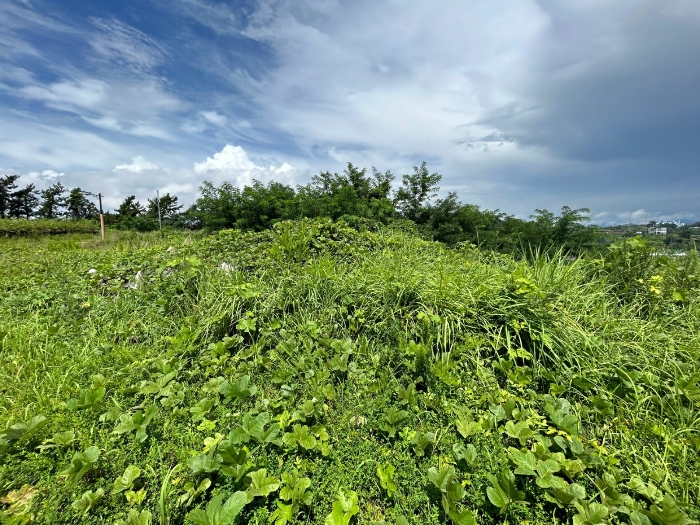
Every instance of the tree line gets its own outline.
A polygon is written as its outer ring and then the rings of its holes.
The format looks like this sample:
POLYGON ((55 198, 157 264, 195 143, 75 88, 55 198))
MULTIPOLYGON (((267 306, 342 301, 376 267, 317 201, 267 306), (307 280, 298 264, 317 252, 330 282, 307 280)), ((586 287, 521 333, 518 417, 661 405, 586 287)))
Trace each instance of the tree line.
MULTIPOLYGON (((229 228, 258 231, 269 228, 276 222, 293 219, 326 217, 343 221, 358 229, 373 229, 392 224, 412 228, 425 237, 451 245, 466 241, 491 250, 511 253, 531 249, 546 250, 562 248, 570 252, 579 253, 596 248, 599 242, 595 227, 587 226, 589 209, 574 209, 564 206, 559 214, 538 208, 528 221, 494 210, 483 210, 476 205, 461 203, 454 192, 437 200, 442 175, 430 172, 425 162, 401 177, 401 185, 394 189, 395 176, 389 171, 359 169, 350 162, 343 173, 322 172, 314 176, 308 184, 294 187, 273 181, 266 184, 256 181, 242 189, 226 181, 218 186, 206 181, 201 185, 199 198, 184 212, 175 195, 165 194, 159 199, 149 199, 147 205, 141 205, 133 195, 127 197, 116 210, 105 214, 107 224, 120 229, 153 230, 158 228, 158 203, 164 225, 168 227, 215 230, 229 228)), ((33 184, 21 189, 16 188, 17 175, 10 175, 0 179, 0 217, 29 218, 35 217, 76 219, 97 217, 98 212, 88 193, 78 188, 69 191, 58 182, 38 193, 33 184)))

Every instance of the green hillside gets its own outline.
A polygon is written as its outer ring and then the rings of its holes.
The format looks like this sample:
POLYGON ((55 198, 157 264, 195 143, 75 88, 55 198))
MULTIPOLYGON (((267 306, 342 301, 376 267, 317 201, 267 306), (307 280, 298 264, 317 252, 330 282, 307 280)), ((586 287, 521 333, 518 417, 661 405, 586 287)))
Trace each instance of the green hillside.
POLYGON ((605 259, 532 256, 529 262, 459 244, 453 249, 393 229, 359 233, 340 222, 282 222, 259 234, 227 230, 211 235, 111 233, 105 243, 90 235, 0 239, 0 516, 3 524, 47 523, 210 524, 248 523, 529 524, 539 523, 684 525, 700 518, 700 385, 700 271, 696 254, 674 260, 653 256, 640 238, 613 246, 605 259))

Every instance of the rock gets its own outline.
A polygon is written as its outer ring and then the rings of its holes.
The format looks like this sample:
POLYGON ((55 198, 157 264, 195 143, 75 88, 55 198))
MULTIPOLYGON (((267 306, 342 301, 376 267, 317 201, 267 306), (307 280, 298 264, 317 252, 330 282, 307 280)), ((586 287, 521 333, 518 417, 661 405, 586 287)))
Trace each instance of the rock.
POLYGON ((97 270, 93 268, 89 269, 87 273, 92 275, 93 274, 97 273, 97 270))

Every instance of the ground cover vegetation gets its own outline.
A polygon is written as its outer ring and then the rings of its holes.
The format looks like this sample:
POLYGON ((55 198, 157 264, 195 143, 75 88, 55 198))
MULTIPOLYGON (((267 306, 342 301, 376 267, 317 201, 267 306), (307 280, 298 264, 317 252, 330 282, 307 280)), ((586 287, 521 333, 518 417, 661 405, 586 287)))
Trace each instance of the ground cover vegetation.
POLYGON ((567 257, 564 252, 519 258, 479 249, 469 242, 447 245, 425 240, 400 224, 361 232, 341 220, 280 221, 264 231, 136 233, 111 231, 105 243, 90 235, 0 239, 0 515, 1 523, 250 524, 322 523, 455 524, 537 523, 686 525, 700 518, 699 410, 700 394, 700 270, 695 252, 684 258, 655 257, 644 239, 635 238, 613 245, 604 257, 567 257))

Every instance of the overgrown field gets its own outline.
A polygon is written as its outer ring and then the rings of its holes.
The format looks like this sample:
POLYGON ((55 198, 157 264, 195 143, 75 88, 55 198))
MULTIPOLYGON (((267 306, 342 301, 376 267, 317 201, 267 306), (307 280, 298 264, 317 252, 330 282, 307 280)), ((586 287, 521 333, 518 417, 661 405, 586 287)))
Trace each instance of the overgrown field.
POLYGON ((454 250, 398 232, 358 233, 338 223, 283 223, 264 233, 223 232, 210 236, 126 234, 103 243, 90 236, 0 240, 0 514, 3 524, 48 523, 208 524, 253 523, 525 524, 571 522, 578 524, 684 525, 700 518, 700 356, 699 275, 696 255, 675 261, 652 257, 639 239, 614 248, 605 261, 532 258, 529 262, 483 253, 468 245, 454 250))
POLYGON ((99 222, 88 220, 37 219, 33 220, 12 219, 0 219, 0 237, 8 237, 54 235, 76 233, 95 233, 100 231, 99 222))

